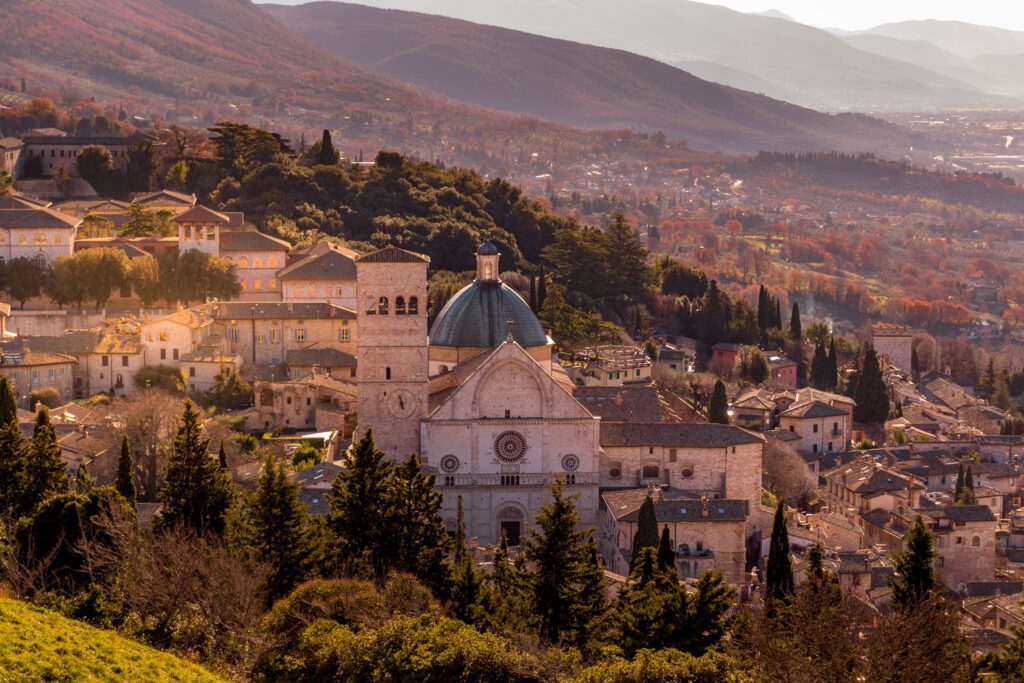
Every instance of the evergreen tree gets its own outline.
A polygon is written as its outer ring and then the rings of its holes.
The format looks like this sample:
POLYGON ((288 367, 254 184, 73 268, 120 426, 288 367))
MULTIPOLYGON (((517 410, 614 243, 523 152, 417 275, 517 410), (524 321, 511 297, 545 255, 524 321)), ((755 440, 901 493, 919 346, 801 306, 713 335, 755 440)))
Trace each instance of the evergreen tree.
POLYGON ((444 498, 434 485, 434 475, 424 471, 415 455, 411 455, 393 469, 388 494, 388 524, 393 536, 392 553, 388 563, 395 569, 413 574, 440 596, 447 592, 448 568, 445 563, 450 549, 450 539, 440 512, 444 498))
POLYGON ((659 569, 655 549, 647 547, 643 549, 637 558, 631 571, 629 583, 620 593, 614 607, 616 644, 629 656, 644 648, 659 649, 674 646, 686 625, 688 604, 686 591, 680 585, 677 577, 659 569))
POLYGON ((976 496, 974 488, 973 478, 971 465, 968 464, 965 471, 964 480, 962 489, 955 502, 960 505, 972 505, 976 504, 976 496))
POLYGON ((794 581, 790 555, 790 547, 785 515, 785 500, 780 497, 777 506, 774 519, 766 568, 765 595, 767 600, 786 600, 793 591, 794 587, 794 581))
POLYGON ((994 366, 994 359, 990 356, 985 374, 979 383, 977 394, 982 398, 991 399, 995 392, 996 384, 996 374, 994 366))
POLYGON ((933 547, 932 535, 919 514, 904 539, 904 550, 895 556, 893 564, 896 575, 889 580, 892 591, 892 604, 903 610, 912 610, 923 600, 929 596, 935 586, 935 579, 933 566, 935 553, 933 547))
POLYGON ((366 434, 350 448, 345 469, 335 479, 332 489, 330 525, 338 538, 339 561, 355 568, 365 562, 379 581, 386 575, 394 539, 388 523, 389 481, 393 466, 374 444, 372 430, 367 430, 366 434))
POLYGON ((579 516, 575 503, 576 496, 565 496, 562 480, 557 477, 552 487, 552 500, 540 508, 535 517, 535 527, 531 528, 524 544, 525 557, 531 562, 533 569, 529 579, 532 613, 537 617, 540 636, 549 643, 560 643, 563 639, 580 642, 584 635, 574 631, 581 624, 593 620, 587 618, 594 609, 595 595, 583 593, 584 588, 592 592, 589 579, 593 571, 593 560, 590 556, 592 530, 579 531, 575 528, 579 521, 579 516))
POLYGON ((219 534, 224 531, 232 496, 231 483, 217 461, 208 451, 209 440, 202 438, 199 413, 191 401, 186 400, 181 422, 174 440, 173 449, 168 461, 164 486, 159 493, 161 506, 160 529, 180 527, 201 534, 209 532, 219 534))
POLYGON ((657 548, 659 543, 659 535, 657 527, 657 521, 652 497, 648 493, 640 507, 638 514, 637 530, 633 538, 631 558, 631 569, 643 548, 657 548))
POLYGON ((834 335, 830 341, 827 358, 826 390, 831 391, 835 389, 838 383, 838 361, 834 335))
POLYGON ((728 614, 736 598, 736 592, 726 581, 722 571, 705 571, 700 576, 695 594, 689 596, 686 625, 683 631, 684 636, 679 648, 696 656, 703 655, 707 649, 719 642, 726 633, 728 622, 728 614))
POLYGON ((90 474, 84 462, 78 466, 75 478, 75 492, 79 494, 88 495, 95 487, 96 481, 90 474))
POLYGON ((320 165, 332 165, 338 163, 339 155, 333 144, 330 131, 324 128, 320 147, 317 151, 316 163, 320 165))
POLYGON ((547 288, 546 277, 543 264, 541 264, 537 284, 537 311, 543 310, 547 297, 547 288))
POLYGON ((228 470, 228 465, 223 440, 222 440, 220 444, 218 455, 218 463, 222 470, 228 470))
POLYGON ((854 399, 856 403, 853 416, 855 421, 864 423, 883 424, 889 415, 889 397, 883 378, 877 355, 873 347, 868 346, 864 354, 854 399))
POLYGON ((782 320, 781 307, 779 298, 775 298, 774 301, 773 313, 772 328, 781 329, 782 327, 782 320))
POLYGON ((13 521, 18 515, 23 501, 25 499, 23 486, 27 469, 28 449, 25 439, 16 420, 3 423, 0 427, 0 522, 4 519, 13 521))
POLYGON ((256 557, 269 566, 268 590, 270 601, 285 596, 298 584, 309 576, 312 545, 306 511, 298 498, 298 485, 289 481, 283 467, 275 463, 272 456, 267 455, 257 489, 248 507, 248 521, 251 527, 251 547, 256 557))
POLYGON ((789 333, 790 339, 798 343, 802 341, 802 328, 798 303, 794 301, 792 308, 789 333))
POLYGON ((759 286, 757 310, 757 317, 758 327, 763 336, 765 331, 770 325, 770 314, 769 309, 770 303, 768 295, 763 284, 759 286))
POLYGON ((728 402, 724 385, 721 380, 717 380, 714 386, 709 406, 708 419, 710 423, 725 424, 729 424, 728 409, 728 402))
POLYGON ((456 561, 462 558, 464 554, 468 553, 468 545, 466 539, 463 502, 461 494, 457 498, 457 508, 456 525, 454 537, 454 552, 456 561))
POLYGON ((667 523, 663 528, 658 548, 657 556, 658 566, 663 569, 670 570, 676 570, 675 561, 675 553, 672 547, 669 529, 667 523))
POLYGON ((127 435, 123 435, 122 440, 116 475, 115 488, 134 509, 137 505, 137 491, 135 483, 135 473, 134 462, 131 454, 127 435))
POLYGON ((17 423, 17 406, 13 387, 9 378, 4 376, 0 378, 0 424, 17 423))
POLYGON ((539 310, 537 303, 537 280, 536 276, 532 275, 530 276, 529 305, 531 310, 536 314, 539 310))
POLYGON ((828 366, 828 361, 824 345, 820 340, 815 346, 815 350, 811 365, 811 383, 815 388, 824 390, 827 382, 828 366))
POLYGON ((911 356, 911 371, 915 378, 920 374, 920 363, 919 358, 916 347, 913 346, 911 356))
POLYGON ((24 479, 21 492, 22 498, 18 511, 19 515, 29 513, 46 498, 54 494, 67 493, 69 489, 69 479, 66 467, 61 458, 61 449, 58 443, 55 429, 51 422, 48 409, 44 405, 37 414, 32 439, 28 446, 23 475, 24 479))
POLYGON ((964 463, 961 461, 958 465, 958 470, 954 490, 953 501, 959 501, 963 493, 965 477, 965 472, 964 463))
POLYGON ((816 581, 820 582, 825 580, 827 571, 824 565, 824 550, 820 542, 810 547, 807 552, 806 557, 807 564, 806 581, 816 581))

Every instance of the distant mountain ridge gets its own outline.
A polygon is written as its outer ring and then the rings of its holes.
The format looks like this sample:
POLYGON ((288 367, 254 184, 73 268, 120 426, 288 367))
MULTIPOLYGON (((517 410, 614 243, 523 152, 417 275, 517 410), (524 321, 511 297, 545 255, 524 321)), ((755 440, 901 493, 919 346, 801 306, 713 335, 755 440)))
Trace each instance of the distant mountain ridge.
MULTIPOLYGON (((485 0, 435 0, 429 4, 433 13, 540 35, 629 51, 683 67, 700 78, 733 78, 721 82, 739 87, 757 81, 766 83, 765 94, 786 101, 830 111, 853 109, 874 110, 963 106, 965 100, 982 107, 1009 106, 1006 98, 988 93, 972 84, 913 64, 859 49, 825 30, 771 16, 739 13, 724 7, 685 0, 485 0), (702 72, 701 63, 710 67, 702 72)), ((363 4, 422 12, 423 0, 366 0, 363 4)))
POLYGON ((687 139, 694 149, 730 152, 753 152, 763 149, 822 149, 877 150, 888 156, 904 154, 915 142, 906 133, 876 119, 825 114, 703 80, 655 60, 624 52, 432 15, 335 2, 316 2, 298 6, 260 5, 263 9, 311 42, 376 71, 469 104, 556 121, 565 125, 593 128, 631 127, 687 139))

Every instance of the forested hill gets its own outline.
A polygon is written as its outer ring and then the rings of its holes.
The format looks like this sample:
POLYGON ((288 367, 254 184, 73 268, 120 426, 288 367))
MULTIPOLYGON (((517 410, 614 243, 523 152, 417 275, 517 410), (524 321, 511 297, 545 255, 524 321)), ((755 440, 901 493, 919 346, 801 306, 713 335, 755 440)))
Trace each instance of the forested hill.
POLYGON ((874 118, 830 115, 707 81, 664 63, 635 54, 432 15, 336 2, 316 2, 298 6, 261 5, 267 12, 315 44, 372 69, 466 103, 587 128, 628 126, 687 140, 693 149, 738 153, 771 150, 831 149, 873 151, 897 159, 921 141, 904 131, 874 118))

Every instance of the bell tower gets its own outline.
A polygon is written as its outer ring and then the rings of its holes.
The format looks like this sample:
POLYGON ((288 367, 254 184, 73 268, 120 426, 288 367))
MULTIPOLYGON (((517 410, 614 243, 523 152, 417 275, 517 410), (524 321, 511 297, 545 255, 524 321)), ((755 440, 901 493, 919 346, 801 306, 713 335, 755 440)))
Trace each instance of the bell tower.
POLYGON ((357 353, 358 427, 354 438, 361 438, 367 429, 373 429, 375 444, 393 460, 402 460, 412 453, 420 453, 420 420, 427 415, 428 385, 427 276, 429 258, 392 246, 355 258, 357 273, 357 353))

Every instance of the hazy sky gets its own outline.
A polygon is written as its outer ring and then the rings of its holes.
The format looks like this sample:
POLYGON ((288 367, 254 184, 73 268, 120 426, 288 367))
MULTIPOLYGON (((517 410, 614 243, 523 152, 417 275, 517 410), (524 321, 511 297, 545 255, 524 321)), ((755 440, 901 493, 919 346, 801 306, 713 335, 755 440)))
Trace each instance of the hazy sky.
POLYGON ((1024 3, 1019 0, 859 0, 855 1, 845 0, 704 0, 711 3, 723 5, 739 11, 752 12, 774 9, 784 12, 800 22, 822 27, 831 27, 852 30, 865 29, 883 23, 919 19, 935 19, 956 20, 1016 30, 1024 30, 1024 3))
MULTIPOLYGON (((869 28, 878 24, 899 21, 930 18, 962 21, 1024 31, 1024 0, 702 0, 711 4, 723 5, 742 12, 756 12, 775 8, 799 21, 816 26, 856 30, 869 28)), ((431 0, 420 0, 414 3, 400 3, 406 8, 431 13, 436 3, 431 0)), ((310 0, 256 0, 256 2, 277 2, 285 4, 301 4, 310 0)), ((372 4, 379 6, 392 6, 385 0, 375 0, 372 4)), ((361 0, 347 0, 358 4, 361 0)))

